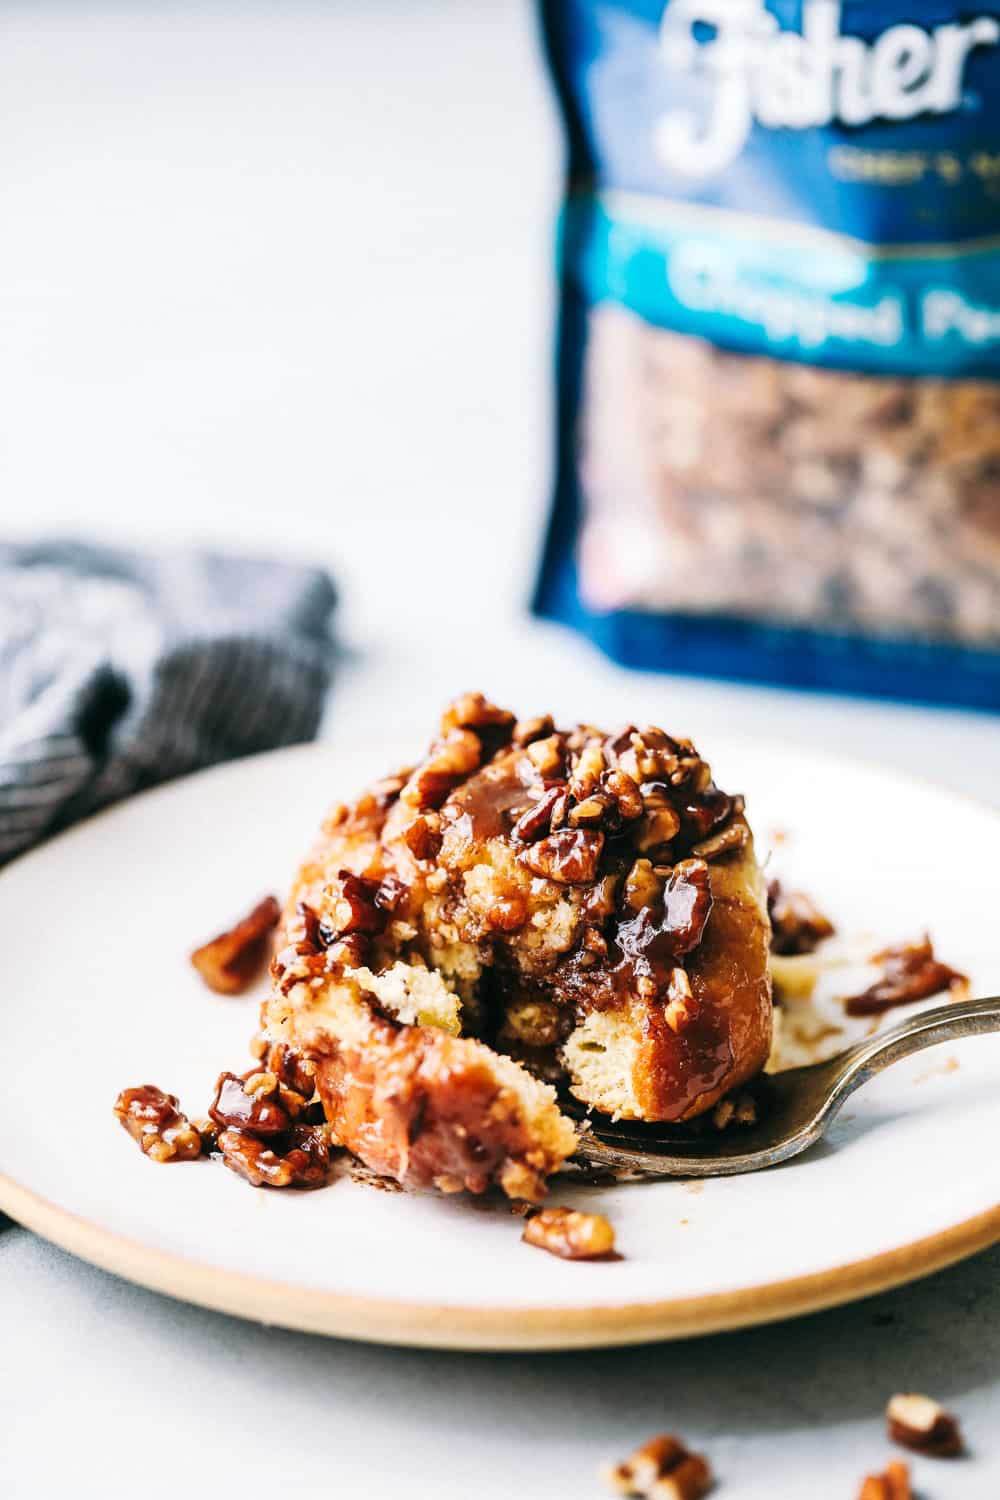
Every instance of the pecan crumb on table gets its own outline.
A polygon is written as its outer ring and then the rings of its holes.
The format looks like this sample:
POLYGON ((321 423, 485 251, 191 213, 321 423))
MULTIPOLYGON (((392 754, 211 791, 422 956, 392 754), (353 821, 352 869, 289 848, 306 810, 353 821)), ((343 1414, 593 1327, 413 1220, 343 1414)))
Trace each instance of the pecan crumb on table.
POLYGON ((917 1393, 900 1393, 893 1396, 888 1403, 886 1414, 888 1436, 894 1441, 926 1456, 939 1457, 952 1457, 961 1454, 965 1445, 957 1418, 932 1398, 917 1393))
POLYGON ((194 1160, 202 1154, 203 1144, 201 1135, 179 1109, 177 1097, 166 1093, 154 1085, 144 1085, 123 1090, 119 1095, 113 1109, 122 1125, 150 1158, 161 1163, 176 1160, 194 1160))
POLYGON ((881 1474, 872 1474, 864 1478, 856 1500, 914 1500, 909 1480, 909 1470, 906 1463, 892 1459, 881 1474))
POLYGON ((218 993, 233 995, 240 993, 248 987, 262 970, 268 957, 270 935, 277 925, 281 914, 279 903, 274 896, 267 896, 245 917, 231 928, 195 950, 191 955, 191 962, 209 988, 218 993))
POLYGON ((590 1214, 561 1207, 552 1207, 538 1211, 527 1220, 522 1236, 523 1241, 565 1259, 574 1260, 585 1260, 610 1257, 615 1250, 615 1236, 613 1227, 604 1215, 590 1214))
POLYGON ((698 1500, 708 1492, 713 1482, 711 1467, 703 1456, 689 1452, 681 1440, 674 1435, 660 1435, 650 1440, 635 1451, 622 1463, 604 1468, 604 1477, 615 1492, 632 1500, 698 1500))

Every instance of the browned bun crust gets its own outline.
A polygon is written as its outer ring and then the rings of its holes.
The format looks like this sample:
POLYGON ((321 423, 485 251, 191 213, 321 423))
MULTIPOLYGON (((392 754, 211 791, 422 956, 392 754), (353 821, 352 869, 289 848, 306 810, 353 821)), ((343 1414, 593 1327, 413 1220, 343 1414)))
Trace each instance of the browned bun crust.
POLYGON ((576 1145, 573 1133, 551 1108, 532 1109, 532 1080, 515 1077, 515 1067, 476 1041, 456 1038, 433 1026, 400 1025, 367 1012, 349 1040, 331 1031, 313 1054, 317 1084, 326 1114, 340 1143, 374 1170, 410 1187, 481 1193, 495 1181, 511 1196, 537 1202, 545 1193, 545 1181, 576 1145))
POLYGON ((664 1023, 662 1006, 649 1016, 637 1070, 637 1095, 645 1120, 686 1120, 713 1107, 723 1095, 739 1087, 762 1070, 770 1051, 772 1008, 768 967, 769 927, 766 914, 766 894, 751 844, 738 856, 711 866, 712 909, 700 944, 689 957, 686 970, 702 1014, 685 1030, 676 1034, 664 1023))

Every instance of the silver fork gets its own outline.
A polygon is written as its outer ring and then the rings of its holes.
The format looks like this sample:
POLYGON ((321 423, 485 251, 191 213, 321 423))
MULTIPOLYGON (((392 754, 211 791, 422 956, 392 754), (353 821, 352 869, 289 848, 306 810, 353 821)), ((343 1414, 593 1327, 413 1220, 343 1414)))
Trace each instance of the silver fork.
POLYGON ((757 1123, 709 1133, 689 1127, 589 1120, 589 1129, 583 1132, 578 1154, 588 1165, 635 1177, 718 1176, 752 1172, 781 1163, 808 1149, 823 1136, 847 1098, 877 1073, 896 1062, 939 1043, 1000 1030, 1000 996, 944 1005, 918 1014, 903 1023, 861 1041, 829 1061, 770 1075, 765 1081, 761 1117, 757 1123))

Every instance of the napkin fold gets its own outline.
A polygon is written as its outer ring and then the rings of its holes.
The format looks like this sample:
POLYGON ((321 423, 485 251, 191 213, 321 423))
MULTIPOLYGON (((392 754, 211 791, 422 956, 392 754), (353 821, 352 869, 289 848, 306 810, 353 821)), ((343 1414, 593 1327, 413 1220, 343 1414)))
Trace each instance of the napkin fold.
POLYGON ((155 556, 66 540, 32 544, 0 544, 0 864, 69 823, 131 793, 217 762, 313 738, 318 727, 336 653, 330 627, 337 595, 330 577, 319 568, 197 551, 155 556))

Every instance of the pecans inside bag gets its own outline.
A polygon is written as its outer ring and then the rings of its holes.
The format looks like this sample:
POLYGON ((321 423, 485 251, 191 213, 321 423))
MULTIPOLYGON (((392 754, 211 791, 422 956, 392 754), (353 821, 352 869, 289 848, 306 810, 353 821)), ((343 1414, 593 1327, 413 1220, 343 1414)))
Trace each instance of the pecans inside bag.
POLYGON ((998 646, 1000 642, 1000 383, 856 374, 719 349, 703 339, 655 328, 624 308, 604 303, 590 311, 580 428, 583 515, 580 538, 580 586, 585 602, 598 611, 630 609, 716 613, 998 646))
POLYGON ((1000 0, 962 8, 951 0, 578 0, 539 0, 549 62, 566 129, 567 171, 559 234, 558 466, 550 523, 534 601, 539 614, 573 625, 626 665, 1000 709, 1000 0))

